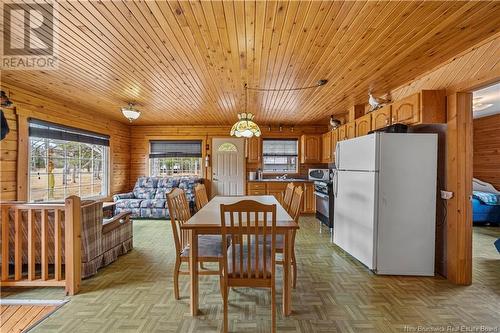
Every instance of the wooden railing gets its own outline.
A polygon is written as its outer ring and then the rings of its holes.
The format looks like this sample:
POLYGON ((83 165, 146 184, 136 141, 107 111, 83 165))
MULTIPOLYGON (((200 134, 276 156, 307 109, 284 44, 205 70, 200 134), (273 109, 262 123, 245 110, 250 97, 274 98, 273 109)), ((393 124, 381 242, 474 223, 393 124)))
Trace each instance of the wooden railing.
POLYGON ((2 258, 0 287, 14 286, 59 286, 64 287, 68 295, 75 295, 80 290, 81 272, 81 200, 75 195, 66 198, 64 204, 33 204, 14 202, 0 203, 1 217, 1 256, 2 258), (54 254, 53 263, 49 263, 49 237, 53 237, 54 254), (10 246, 14 246, 14 262, 9 262, 10 258, 9 254, 10 246), (40 246, 40 258, 39 263, 36 262, 36 243, 40 246), (27 249, 23 249, 23 234, 27 232, 27 249), (27 214, 27 230, 22 222, 22 214, 27 214), (53 223, 53 235, 49 235, 49 223, 53 223), (35 223, 40 223, 39 229, 40 231, 37 236, 35 223), (41 215, 40 221, 36 221, 35 214, 41 215), (49 221, 49 213, 54 215, 53 221, 49 221), (23 256, 27 252, 27 262, 23 262, 23 256), (9 238, 9 232, 14 234, 13 240, 9 238), (61 236, 64 228, 64 244, 61 236), (39 274, 36 270, 38 263, 40 267, 39 274), (64 246, 64 266, 62 252, 64 246), (53 266, 53 270, 48 269, 53 266))

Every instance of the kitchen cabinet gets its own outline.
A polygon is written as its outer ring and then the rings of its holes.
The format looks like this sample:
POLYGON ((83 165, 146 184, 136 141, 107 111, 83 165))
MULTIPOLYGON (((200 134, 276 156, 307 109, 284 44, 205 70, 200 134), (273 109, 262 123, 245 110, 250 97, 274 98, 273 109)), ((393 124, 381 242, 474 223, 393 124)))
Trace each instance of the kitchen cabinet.
POLYGON ((353 121, 346 124, 346 135, 347 139, 350 139, 356 137, 356 123, 357 122, 353 121))
POLYGON ((281 205, 283 205, 284 193, 286 189, 287 183, 285 182, 269 182, 267 185, 267 194, 269 195, 273 195, 278 201, 281 205))
POLYGON ((369 131, 370 133, 372 121, 372 115, 373 114, 369 113, 355 120, 355 136, 357 137, 367 135, 369 131))
POLYGON ((347 125, 345 124, 340 126, 339 126, 337 130, 338 136, 337 134, 337 139, 338 141, 342 141, 347 139, 347 125))
POLYGON ((315 213, 316 211, 316 202, 314 192, 314 183, 312 183, 306 182, 308 183, 303 183, 304 194, 303 209, 303 213, 315 213))
POLYGON ((262 139, 259 137, 252 137, 247 139, 246 138, 247 156, 247 163, 260 163, 261 159, 262 151, 262 139))
MULTIPOLYGON (((278 181, 247 181, 247 195, 273 195, 282 205, 284 197, 284 193, 288 182, 278 181)), ((301 205, 301 212, 307 214, 311 214, 316 212, 316 204, 314 192, 314 183, 310 182, 300 182, 294 181, 294 186, 302 186, 304 192, 303 197, 303 201, 301 205)))
POLYGON ((321 135, 314 135, 306 134, 301 136, 301 163, 321 163, 321 135))
POLYGON ((385 106, 373 112, 372 113, 372 127, 371 125, 372 130, 376 130, 391 125, 392 107, 392 105, 385 105, 385 106))
POLYGON ((323 134, 322 137, 322 163, 331 163, 332 157, 332 130, 328 132, 323 134))
POLYGON ((420 92, 409 96, 393 103, 392 104, 392 123, 401 123, 409 125, 423 124, 442 123, 446 123, 446 94, 444 90, 423 90, 420 92))

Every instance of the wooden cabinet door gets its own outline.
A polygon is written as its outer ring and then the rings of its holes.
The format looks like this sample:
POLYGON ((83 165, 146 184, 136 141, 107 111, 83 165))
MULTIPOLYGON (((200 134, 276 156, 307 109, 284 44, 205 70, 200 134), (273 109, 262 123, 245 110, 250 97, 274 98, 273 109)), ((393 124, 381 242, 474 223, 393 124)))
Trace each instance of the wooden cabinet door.
POLYGON ((392 106, 393 105, 386 105, 380 109, 373 112, 372 115, 372 129, 374 130, 382 128, 391 125, 391 120, 392 112, 391 114, 392 106))
POLYGON ((268 195, 272 195, 277 199, 280 204, 283 204, 284 194, 287 184, 286 182, 268 182, 267 185, 267 193, 268 195))
POLYGON ((301 140, 301 163, 321 163, 321 135, 302 135, 301 140))
POLYGON ((261 145, 262 143, 261 138, 257 137, 254 137, 247 139, 247 162, 250 163, 260 163, 261 159, 261 145))
POLYGON ((338 135, 337 139, 338 141, 342 141, 347 139, 347 125, 345 124, 340 126, 339 125, 338 131, 338 135))
POLYGON ((332 158, 332 146, 331 148, 332 140, 332 132, 328 132, 322 135, 322 162, 325 163, 330 163, 332 158))
POLYGON ((392 123, 417 124, 420 120, 420 94, 416 93, 392 104, 392 123))
POLYGON ((356 137, 356 124, 354 121, 346 124, 347 125, 346 132, 347 139, 350 139, 356 137))
POLYGON ((369 113, 355 120, 355 127, 356 137, 367 135, 371 129, 372 115, 373 114, 369 113))
POLYGON ((316 211, 316 202, 314 192, 314 184, 312 183, 304 183, 304 200, 303 213, 315 213, 316 211))

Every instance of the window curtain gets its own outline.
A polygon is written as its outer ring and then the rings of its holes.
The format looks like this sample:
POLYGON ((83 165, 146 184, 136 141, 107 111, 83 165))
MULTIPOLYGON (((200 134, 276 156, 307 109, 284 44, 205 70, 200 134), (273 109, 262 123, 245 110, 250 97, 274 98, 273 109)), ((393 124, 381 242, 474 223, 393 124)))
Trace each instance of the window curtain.
POLYGON ((93 132, 65 126, 31 118, 29 120, 29 136, 32 137, 44 138, 76 142, 100 145, 105 146, 109 146, 109 136, 93 132))
POLYGON ((160 141, 158 140, 156 141, 150 141, 150 152, 149 157, 152 158, 177 157, 202 157, 202 141, 198 140, 164 140, 160 141))

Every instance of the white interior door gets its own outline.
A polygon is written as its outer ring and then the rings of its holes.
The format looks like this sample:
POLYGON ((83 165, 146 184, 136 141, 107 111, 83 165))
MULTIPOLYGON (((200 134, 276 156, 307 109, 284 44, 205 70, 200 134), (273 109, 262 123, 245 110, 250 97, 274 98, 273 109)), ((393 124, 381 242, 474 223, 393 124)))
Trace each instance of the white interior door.
POLYGON ((244 164, 245 160, 244 153, 244 138, 214 138, 212 142, 212 165, 212 197, 219 195, 229 196, 230 195, 244 195, 244 181, 245 177, 244 172, 244 164))

